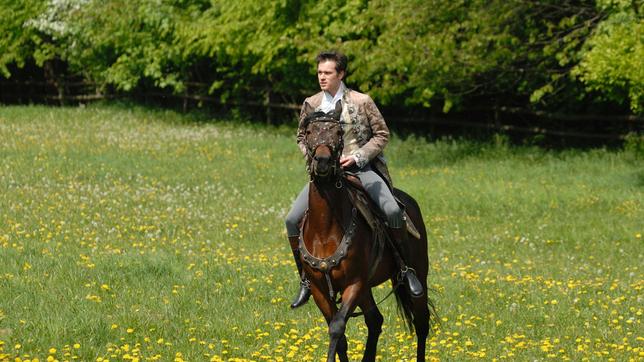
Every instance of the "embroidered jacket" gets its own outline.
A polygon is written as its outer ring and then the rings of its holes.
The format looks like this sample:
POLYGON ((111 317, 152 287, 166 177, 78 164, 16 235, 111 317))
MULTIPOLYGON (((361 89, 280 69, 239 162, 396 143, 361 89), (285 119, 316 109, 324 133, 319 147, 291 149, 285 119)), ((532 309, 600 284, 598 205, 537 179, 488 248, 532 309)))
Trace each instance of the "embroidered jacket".
MULTIPOLYGON (((342 99, 342 117, 351 129, 359 147, 351 152, 357 159, 357 165, 360 169, 370 163, 374 171, 378 172, 391 187, 392 183, 384 157, 383 150, 389 140, 389 131, 382 115, 371 98, 367 95, 347 88, 342 99)), ((305 143, 305 130, 302 125, 304 119, 308 115, 305 110, 307 102, 311 109, 317 109, 322 101, 323 91, 305 99, 300 115, 297 136, 297 142, 303 154, 307 155, 305 143)))

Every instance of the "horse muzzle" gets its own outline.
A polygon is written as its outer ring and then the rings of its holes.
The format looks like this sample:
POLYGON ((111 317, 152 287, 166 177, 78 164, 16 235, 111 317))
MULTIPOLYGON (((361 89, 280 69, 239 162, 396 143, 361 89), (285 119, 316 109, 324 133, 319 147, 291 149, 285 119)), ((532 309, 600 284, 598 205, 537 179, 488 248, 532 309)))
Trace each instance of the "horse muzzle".
POLYGON ((325 157, 326 158, 321 158, 317 159, 314 161, 313 170, 315 175, 319 177, 326 177, 330 175, 334 169, 329 161, 330 161, 330 159, 325 157))

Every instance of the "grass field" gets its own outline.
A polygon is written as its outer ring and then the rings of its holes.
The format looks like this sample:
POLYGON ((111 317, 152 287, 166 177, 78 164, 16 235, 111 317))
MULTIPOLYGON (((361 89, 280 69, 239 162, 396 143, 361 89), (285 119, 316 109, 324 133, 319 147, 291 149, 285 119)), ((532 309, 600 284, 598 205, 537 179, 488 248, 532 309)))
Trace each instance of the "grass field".
MULTIPOLYGON (((292 200, 306 180, 303 161, 294 142, 294 127, 269 127, 120 105, 98 105, 85 108, 0 107, 0 361, 124 361, 319 361, 326 354, 327 327, 313 302, 293 312, 287 307, 297 288, 295 271, 282 222, 292 200)), ((442 322, 430 338, 427 358, 445 361, 482 360, 644 360, 642 316, 644 309, 644 162, 636 153, 614 150, 554 151, 508 146, 502 139, 488 144, 447 140, 429 142, 420 138, 394 138, 386 150, 395 184, 416 197, 422 208, 430 238, 431 286, 442 322)), ((414 357, 415 337, 407 332, 391 298, 380 306, 386 322, 379 346, 380 361, 408 361, 414 357)), ((351 319, 347 333, 352 361, 360 359, 367 333, 361 318, 351 319)), ((389 288, 375 288, 376 300, 384 296, 389 288)))

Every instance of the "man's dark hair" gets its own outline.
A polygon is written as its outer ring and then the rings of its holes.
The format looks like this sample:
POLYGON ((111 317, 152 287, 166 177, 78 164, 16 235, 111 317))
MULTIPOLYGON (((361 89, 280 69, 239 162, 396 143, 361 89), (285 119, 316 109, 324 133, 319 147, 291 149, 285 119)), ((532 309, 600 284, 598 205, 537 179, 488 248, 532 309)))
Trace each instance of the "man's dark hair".
POLYGON ((335 61, 336 65, 335 69, 338 73, 343 71, 345 74, 345 78, 347 74, 348 58, 344 54, 338 51, 333 50, 331 51, 324 51, 320 52, 316 58, 317 64, 321 63, 321 62, 330 60, 335 61))

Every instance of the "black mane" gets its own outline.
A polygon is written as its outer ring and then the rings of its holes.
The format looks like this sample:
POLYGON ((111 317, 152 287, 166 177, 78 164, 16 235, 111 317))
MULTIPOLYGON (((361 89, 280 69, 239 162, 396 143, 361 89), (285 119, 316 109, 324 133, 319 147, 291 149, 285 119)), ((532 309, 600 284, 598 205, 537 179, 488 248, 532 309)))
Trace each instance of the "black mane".
POLYGON ((304 118, 302 126, 306 129, 310 123, 317 120, 332 121, 339 122, 341 114, 335 111, 326 112, 320 111, 316 111, 309 114, 304 118))

